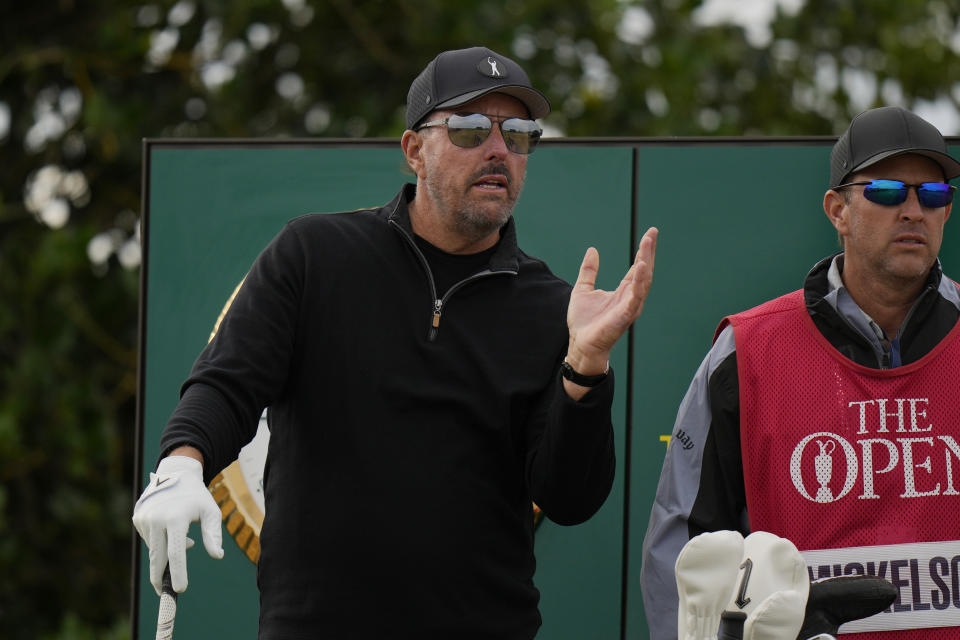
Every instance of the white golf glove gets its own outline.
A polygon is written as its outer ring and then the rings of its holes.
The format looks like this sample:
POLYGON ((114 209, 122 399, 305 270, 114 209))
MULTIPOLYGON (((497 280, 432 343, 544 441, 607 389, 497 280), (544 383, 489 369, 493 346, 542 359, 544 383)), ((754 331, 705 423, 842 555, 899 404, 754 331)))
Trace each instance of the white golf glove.
POLYGON ((717 636, 721 615, 731 596, 741 562, 744 540, 740 533, 735 531, 718 531, 700 534, 688 541, 679 554, 675 567, 679 600, 678 613, 678 640, 714 640, 717 636))
POLYGON ((202 466, 198 460, 184 456, 169 456, 160 461, 155 473, 150 473, 150 481, 135 505, 132 523, 149 548, 150 570, 150 581, 160 595, 164 569, 169 564, 172 586, 178 594, 188 587, 185 550, 195 544, 187 535, 190 523, 199 521, 204 545, 210 557, 218 559, 223 557, 221 522, 221 511, 203 481, 202 466))
POLYGON ((743 542, 743 557, 730 600, 726 605, 727 611, 741 611, 748 615, 743 627, 743 640, 779 640, 796 638, 803 624, 810 583, 805 562, 793 543, 770 533, 761 531, 752 533, 743 542))

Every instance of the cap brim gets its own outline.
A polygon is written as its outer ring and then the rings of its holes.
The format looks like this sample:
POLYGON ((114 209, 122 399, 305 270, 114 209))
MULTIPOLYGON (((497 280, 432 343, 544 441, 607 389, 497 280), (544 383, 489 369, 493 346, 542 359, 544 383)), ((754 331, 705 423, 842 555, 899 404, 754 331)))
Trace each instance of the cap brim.
POLYGON ((490 93, 501 93, 517 98, 526 106, 532 118, 535 119, 544 117, 550 113, 551 107, 546 97, 538 91, 525 86, 517 85, 502 85, 466 93, 447 100, 434 106, 434 109, 440 109, 461 106, 490 93))
POLYGON ((945 175, 946 181, 960 176, 960 163, 952 157, 937 150, 923 149, 897 149, 880 153, 871 157, 849 171, 847 176, 867 168, 885 159, 901 155, 912 154, 920 155, 928 157, 937 163, 942 169, 945 175))

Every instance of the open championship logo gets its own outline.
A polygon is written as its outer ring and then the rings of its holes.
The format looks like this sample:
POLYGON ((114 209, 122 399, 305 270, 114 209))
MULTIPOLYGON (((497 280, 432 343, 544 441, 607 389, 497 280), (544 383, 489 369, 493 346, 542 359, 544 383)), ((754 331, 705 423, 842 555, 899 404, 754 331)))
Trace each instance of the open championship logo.
POLYGON ((884 497, 915 498, 958 495, 953 463, 960 461, 960 445, 952 434, 936 434, 928 416, 929 398, 878 398, 851 402, 847 406, 855 412, 856 439, 852 442, 839 434, 823 431, 809 434, 796 444, 790 458, 790 474, 794 487, 806 500, 822 504, 835 502, 847 496, 860 479, 861 492, 856 499, 866 500, 884 497))
POLYGON ((826 503, 835 501, 846 495, 854 487, 859 466, 855 450, 847 440, 835 434, 827 432, 819 432, 806 436, 795 448, 790 459, 790 473, 794 486, 803 497, 813 502, 826 503), (810 447, 814 452, 814 464, 816 483, 815 495, 811 495, 805 485, 802 470, 803 455, 811 443, 816 447, 810 447), (839 441, 846 463, 846 471, 842 487, 835 496, 830 488, 835 466, 833 457, 839 441))

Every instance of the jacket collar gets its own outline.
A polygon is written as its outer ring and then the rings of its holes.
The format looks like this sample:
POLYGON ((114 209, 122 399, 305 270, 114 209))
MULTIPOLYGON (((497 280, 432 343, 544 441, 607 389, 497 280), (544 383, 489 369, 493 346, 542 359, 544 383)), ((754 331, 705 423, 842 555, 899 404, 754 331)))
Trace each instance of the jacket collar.
MULTIPOLYGON (((500 238, 496 250, 491 257, 488 266, 491 271, 506 271, 517 272, 521 255, 517 241, 516 231, 513 215, 507 221, 500 229, 500 238)), ((412 228, 408 205, 414 198, 416 194, 416 184, 406 183, 396 197, 383 208, 388 221, 393 221, 406 231, 411 238, 415 235, 412 228)))
MULTIPOLYGON (((870 328, 870 319, 863 313, 845 290, 838 275, 842 268, 843 252, 839 252, 823 259, 810 270, 804 282, 804 296, 806 305, 810 313, 845 318, 847 323, 856 328, 864 338, 875 345, 879 344, 875 329, 870 328)), ((920 320, 930 311, 936 298, 936 294, 944 284, 941 263, 938 258, 930 271, 923 289, 916 300, 904 324, 912 320, 920 320)), ((955 299, 955 287, 951 285, 946 293, 955 299)))
MULTIPOLYGON (((835 287, 831 286, 829 274, 832 265, 838 260, 838 267, 842 266, 843 252, 838 252, 819 261, 807 274, 804 284, 805 300, 808 307, 815 306, 830 293, 835 287)), ((925 286, 917 299, 924 297, 930 290, 937 291, 941 286, 943 277, 941 264, 938 258, 929 272, 925 286)))

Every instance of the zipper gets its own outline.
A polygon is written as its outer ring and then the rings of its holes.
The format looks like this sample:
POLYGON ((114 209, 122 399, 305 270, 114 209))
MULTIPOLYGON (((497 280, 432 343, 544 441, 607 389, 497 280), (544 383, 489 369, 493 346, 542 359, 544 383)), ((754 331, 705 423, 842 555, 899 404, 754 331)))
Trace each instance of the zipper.
MULTIPOLYGON (((831 305, 824 299, 821 300, 832 308, 835 314, 852 333, 857 336, 870 347, 870 349, 874 352, 878 369, 889 369, 889 357, 881 345, 879 345, 871 340, 840 310, 839 305, 835 306, 831 305)), ((879 337, 882 344, 882 337, 878 336, 879 337)))
POLYGON ((922 298, 928 295, 932 287, 928 286, 917 298, 905 317, 896 335, 893 339, 888 338, 875 322, 870 319, 870 326, 878 341, 879 345, 870 340, 835 306, 836 313, 853 332, 863 338, 872 348, 876 357, 879 369, 889 369, 902 366, 900 347, 900 334, 902 329, 907 326, 922 298))
POLYGON ((900 339, 903 331, 911 321, 913 316, 925 297, 931 296, 931 291, 936 292, 937 290, 931 285, 927 285, 924 290, 917 298, 912 305, 898 329, 897 334, 891 342, 891 351, 892 367, 897 367, 902 366, 902 357, 900 339))
POLYGON ((877 355, 878 363, 880 369, 887 369, 891 368, 890 341, 885 332, 877 323, 870 318, 869 323, 870 330, 871 328, 877 341, 874 345, 874 349, 877 355), (879 344, 879 350, 876 349, 879 344))
POLYGON ((442 300, 439 299, 434 301, 434 311, 431 326, 432 330, 438 328, 443 304, 442 300))
POLYGON ((388 221, 400 231, 402 235, 414 251, 420 261, 428 280, 433 307, 428 334, 428 342, 434 342, 438 334, 441 317, 444 307, 454 292, 468 284, 486 277, 502 275, 518 275, 516 270, 503 270, 499 271, 485 270, 472 275, 452 285, 442 297, 438 297, 435 282, 427 259, 407 230, 392 218, 388 221))
POLYGON ((498 271, 485 270, 472 275, 469 277, 456 283, 450 287, 441 299, 435 299, 433 315, 430 330, 428 334, 428 340, 432 342, 436 339, 438 333, 442 310, 453 293, 457 290, 468 284, 489 276, 508 275, 516 275, 518 272, 510 270, 498 271))

